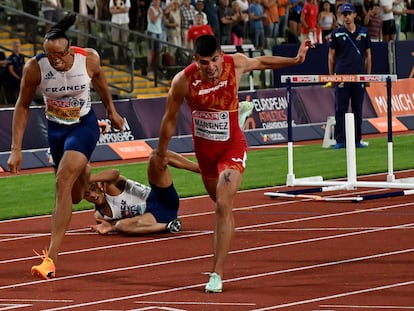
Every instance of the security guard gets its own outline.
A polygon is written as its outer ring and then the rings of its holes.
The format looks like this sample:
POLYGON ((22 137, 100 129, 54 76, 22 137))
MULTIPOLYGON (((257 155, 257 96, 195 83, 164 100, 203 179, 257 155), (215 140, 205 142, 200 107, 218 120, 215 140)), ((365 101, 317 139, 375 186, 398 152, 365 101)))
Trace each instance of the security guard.
MULTIPOLYGON (((352 3, 345 3, 340 7, 340 12, 343 16, 344 25, 334 30, 331 35, 331 39, 329 44, 328 65, 330 75, 337 74, 371 74, 371 41, 366 28, 355 24, 356 13, 355 8, 352 3)), ((335 132, 336 144, 332 147, 335 149, 345 148, 345 113, 348 113, 349 100, 351 100, 351 105, 355 120, 355 137, 356 147, 361 148, 367 147, 367 144, 361 141, 362 111, 362 107, 365 90, 365 83, 351 82, 349 83, 335 83, 335 117, 336 121, 335 132)))

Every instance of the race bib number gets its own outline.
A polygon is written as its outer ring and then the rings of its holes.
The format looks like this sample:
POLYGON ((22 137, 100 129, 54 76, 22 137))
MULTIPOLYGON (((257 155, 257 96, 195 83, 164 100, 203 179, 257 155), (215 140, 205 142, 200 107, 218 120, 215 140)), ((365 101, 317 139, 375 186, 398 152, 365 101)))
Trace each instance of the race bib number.
POLYGON ((69 101, 63 100, 48 100, 46 104, 46 117, 50 120, 62 124, 73 124, 79 122, 81 114, 81 106, 78 102, 74 102, 74 100, 69 101))
POLYGON ((230 136, 230 120, 228 111, 212 112, 198 111, 194 111, 193 114, 194 136, 214 141, 227 141, 230 136))

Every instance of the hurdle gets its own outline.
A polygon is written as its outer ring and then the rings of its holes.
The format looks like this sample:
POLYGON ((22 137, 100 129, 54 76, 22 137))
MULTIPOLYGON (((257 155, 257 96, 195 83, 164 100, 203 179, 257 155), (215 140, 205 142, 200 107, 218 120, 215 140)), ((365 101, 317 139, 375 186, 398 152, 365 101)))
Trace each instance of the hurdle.
POLYGON ((359 187, 378 188, 414 189, 414 183, 410 183, 401 181, 396 181, 393 170, 392 121, 392 105, 391 100, 392 86, 391 82, 397 81, 397 75, 390 75, 356 74, 354 75, 282 75, 281 78, 282 83, 286 83, 287 93, 287 101, 288 141, 287 145, 288 153, 288 171, 286 181, 286 186, 312 186, 316 188, 311 188, 281 192, 267 192, 264 194, 273 197, 294 197, 316 199, 328 201, 332 200, 350 200, 356 202, 384 197, 388 197, 414 194, 414 191, 397 191, 376 195, 342 198, 330 198, 313 195, 309 195, 309 193, 341 190, 353 190, 359 187), (387 111, 388 141, 387 145, 388 161, 388 172, 386 181, 357 181, 354 118, 353 113, 347 113, 345 117, 346 153, 347 172, 345 181, 329 180, 323 180, 323 176, 315 176, 300 178, 295 178, 293 162, 293 138, 292 115, 292 84, 309 83, 327 83, 364 82, 369 83, 386 82, 387 92, 387 111))

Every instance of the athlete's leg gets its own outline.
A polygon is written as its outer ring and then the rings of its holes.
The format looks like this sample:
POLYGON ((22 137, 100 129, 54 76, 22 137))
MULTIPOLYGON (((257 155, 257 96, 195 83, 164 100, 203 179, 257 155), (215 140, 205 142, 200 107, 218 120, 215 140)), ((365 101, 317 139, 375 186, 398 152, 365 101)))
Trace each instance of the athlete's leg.
POLYGON ((335 87, 335 123, 336 121, 335 130, 335 138, 337 143, 346 143, 345 130, 345 115, 348 110, 349 105, 350 91, 351 86, 348 84, 341 83, 335 87))
POLYGON ((154 158, 156 155, 157 150, 155 148, 151 153, 149 157, 149 159, 147 171, 148 181, 152 184, 156 186, 161 188, 165 188, 169 187, 172 183, 172 177, 168 168, 166 166, 164 169, 160 169, 155 162, 154 158))
POLYGON ((162 232, 166 230, 166 223, 158 223, 154 216, 150 213, 144 213, 143 215, 137 216, 130 218, 121 219, 115 223, 115 231, 125 234, 131 235, 138 234, 148 234, 153 233, 162 232))
POLYGON ((214 239, 213 243, 214 251, 213 271, 223 277, 225 259, 229 251, 234 231, 234 217, 232 211, 235 196, 240 186, 242 179, 242 175, 238 170, 230 169, 226 169, 220 173, 218 181, 212 180, 204 180, 205 186, 210 196, 216 203, 216 222, 214 232, 214 239))
POLYGON ((362 129, 363 115, 363 108, 362 110, 365 91, 365 85, 362 83, 353 83, 352 87, 351 98, 351 105, 352 111, 354 115, 355 129, 355 142, 356 144, 360 143, 362 135, 362 129))
POLYGON ((209 179, 203 178, 203 182, 206 190, 210 197, 215 203, 216 201, 216 193, 218 181, 218 179, 209 179))
POLYGON ((84 170, 81 174, 77 180, 76 180, 72 190, 72 203, 74 204, 78 204, 84 197, 85 190, 89 188, 89 181, 91 173, 91 167, 89 163, 85 166, 84 170))
POLYGON ((49 250, 49 255, 56 265, 59 249, 63 241, 64 236, 70 222, 72 213, 72 190, 75 183, 79 176, 83 173, 88 162, 88 160, 85 155, 77 151, 70 150, 65 152, 61 160, 57 169, 55 185, 56 189, 56 205, 52 216, 51 233, 51 238, 49 250))

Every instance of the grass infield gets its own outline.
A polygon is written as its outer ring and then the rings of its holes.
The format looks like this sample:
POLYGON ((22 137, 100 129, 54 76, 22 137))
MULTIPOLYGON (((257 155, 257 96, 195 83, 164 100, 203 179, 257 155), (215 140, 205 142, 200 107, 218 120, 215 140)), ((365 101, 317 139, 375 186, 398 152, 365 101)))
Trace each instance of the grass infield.
MULTIPOLYGON (((11 219, 39 215, 51 214, 54 207, 54 173, 25 174, 0 178, 0 187, 3 193, 0 209, 0 220, 11 219)), ((323 176, 325 180, 330 179, 345 177, 347 172, 346 163, 346 149, 335 150, 322 148, 320 143, 303 145, 299 142, 294 144, 294 172, 296 178, 312 176, 323 176)), ((249 189, 282 185, 286 184, 287 166, 287 149, 285 145, 275 145, 274 148, 251 150, 248 153, 247 167, 245 172, 241 189, 249 189)), ((369 148, 357 149, 357 174, 362 175, 387 172, 388 168, 387 150, 388 146, 386 137, 368 139, 369 148)), ((414 168, 414 136, 410 134, 403 134, 394 136, 393 143, 394 171, 414 168)), ((181 197, 185 197, 206 194, 199 175, 185 171, 171 168, 175 186, 181 197)), ((121 174, 127 177, 147 184, 146 171, 147 163, 142 162, 134 164, 112 165, 120 170, 121 174)), ((74 206, 74 210, 92 209, 93 205, 83 200, 80 204, 74 206)), ((109 167, 105 166, 92 169, 94 173, 109 167)))

